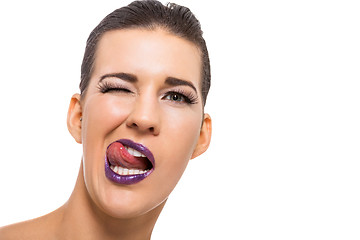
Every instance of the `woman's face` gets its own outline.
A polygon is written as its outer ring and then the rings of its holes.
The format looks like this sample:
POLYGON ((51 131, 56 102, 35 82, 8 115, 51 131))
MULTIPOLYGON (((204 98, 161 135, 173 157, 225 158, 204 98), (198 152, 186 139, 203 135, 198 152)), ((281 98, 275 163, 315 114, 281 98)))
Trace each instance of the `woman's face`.
POLYGON ((210 118, 205 114, 206 123, 202 127, 203 112, 201 94, 201 58, 199 50, 193 43, 161 30, 116 30, 105 33, 98 44, 92 76, 85 97, 79 102, 82 119, 81 128, 78 135, 82 137, 76 141, 83 143, 83 171, 86 188, 91 198, 103 211, 115 217, 124 218, 138 216, 146 213, 165 201, 177 183, 184 171, 189 160, 205 151, 210 141, 210 118), (114 181, 106 176, 105 169, 105 158, 108 146, 119 139, 127 139, 144 146, 151 152, 155 160, 153 172, 141 181, 131 184, 114 181))

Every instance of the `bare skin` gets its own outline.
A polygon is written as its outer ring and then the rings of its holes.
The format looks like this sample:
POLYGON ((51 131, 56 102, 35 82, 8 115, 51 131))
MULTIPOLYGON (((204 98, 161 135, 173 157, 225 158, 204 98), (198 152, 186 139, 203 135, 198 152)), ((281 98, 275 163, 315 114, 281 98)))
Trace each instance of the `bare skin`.
POLYGON ((93 75, 86 94, 83 98, 78 94, 74 94, 70 103, 67 122, 69 130, 76 142, 83 144, 83 156, 79 173, 74 190, 67 203, 52 213, 36 219, 0 228, 0 239, 65 239, 142 240, 150 239, 155 223, 165 204, 169 195, 181 177, 190 159, 194 158, 205 152, 210 143, 211 133, 211 117, 203 112, 201 94, 201 60, 199 51, 194 44, 160 29, 152 31, 138 30, 118 30, 106 33, 99 43, 93 75), (143 144, 151 150, 156 160, 156 166, 154 172, 141 182, 131 185, 117 184, 106 178, 104 171, 104 154, 108 145, 121 138, 126 138, 143 144), (117 77, 104 77, 116 73, 125 73, 135 77, 135 82, 117 77), (114 91, 103 91, 98 87, 105 83, 119 88, 114 91), (169 77, 183 80, 169 83, 169 77), (185 95, 195 98, 190 104, 185 95))
POLYGON ((0 229, 0 239, 17 239, 21 240, 44 239, 52 239, 56 240, 65 239, 87 239, 91 240, 102 239, 106 240, 119 239, 127 240, 128 239, 139 240, 150 239, 152 230, 159 215, 166 202, 164 202, 148 214, 132 219, 123 220, 110 218, 102 213, 90 200, 83 181, 83 170, 81 166, 75 188, 68 202, 58 209, 53 212, 41 217, 31 220, 7 226, 0 229))

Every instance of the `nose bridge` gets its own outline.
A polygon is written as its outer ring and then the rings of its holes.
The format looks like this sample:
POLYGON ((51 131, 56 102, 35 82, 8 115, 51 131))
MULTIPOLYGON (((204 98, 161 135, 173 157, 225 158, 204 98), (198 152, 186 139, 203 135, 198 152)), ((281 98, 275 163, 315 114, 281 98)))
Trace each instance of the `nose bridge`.
POLYGON ((151 91, 147 91, 137 97, 136 101, 130 114, 128 118, 127 125, 128 127, 136 129, 142 132, 149 132, 156 135, 159 134, 160 122, 159 107, 157 99, 151 91))

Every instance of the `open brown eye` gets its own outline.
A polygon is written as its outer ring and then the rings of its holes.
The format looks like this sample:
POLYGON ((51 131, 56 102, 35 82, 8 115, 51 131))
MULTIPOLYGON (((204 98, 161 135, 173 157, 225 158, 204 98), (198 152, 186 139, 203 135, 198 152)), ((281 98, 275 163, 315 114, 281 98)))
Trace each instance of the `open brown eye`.
POLYGON ((174 94, 176 93, 173 94, 170 96, 171 100, 176 101, 181 101, 182 99, 182 97, 178 94, 174 94))
POLYGON ((171 91, 166 94, 163 98, 163 99, 171 101, 178 103, 194 104, 198 102, 198 100, 197 96, 190 93, 177 92, 183 90, 178 90, 176 91, 171 91))

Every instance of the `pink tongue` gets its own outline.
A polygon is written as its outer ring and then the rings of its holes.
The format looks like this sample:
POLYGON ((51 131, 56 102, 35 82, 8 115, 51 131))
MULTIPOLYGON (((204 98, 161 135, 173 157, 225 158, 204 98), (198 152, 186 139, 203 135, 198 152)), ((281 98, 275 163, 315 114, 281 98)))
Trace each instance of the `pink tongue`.
POLYGON ((117 142, 113 142, 108 148, 106 153, 108 161, 109 161, 111 165, 120 166, 124 168, 145 170, 151 168, 151 164, 146 157, 135 157, 130 154, 121 143, 117 142))

